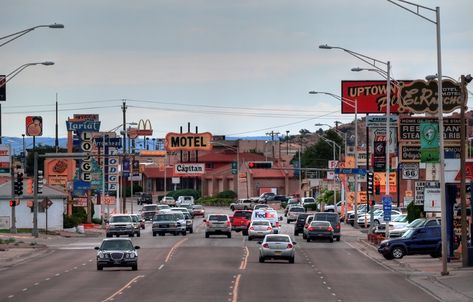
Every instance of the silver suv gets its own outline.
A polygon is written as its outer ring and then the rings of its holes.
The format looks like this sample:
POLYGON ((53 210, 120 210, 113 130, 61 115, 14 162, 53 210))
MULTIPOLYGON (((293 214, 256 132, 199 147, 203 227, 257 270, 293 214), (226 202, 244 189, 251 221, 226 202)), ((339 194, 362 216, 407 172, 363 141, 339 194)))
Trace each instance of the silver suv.
MULTIPOLYGON (((118 238, 121 235, 127 235, 130 237, 134 237, 136 230, 134 227, 133 221, 131 216, 127 214, 118 214, 110 217, 109 221, 106 228, 106 237, 111 237, 115 234, 118 238)), ((138 231, 139 234, 139 228, 138 231)))
POLYGON ((204 219, 205 224, 206 222, 205 236, 207 239, 211 235, 227 235, 228 238, 231 238, 231 224, 229 216, 225 214, 210 214, 207 219, 204 219))
POLYGON ((173 235, 177 236, 179 234, 186 235, 186 223, 184 215, 182 212, 175 212, 165 211, 167 212, 157 214, 153 217, 152 224, 152 233, 155 237, 157 233, 158 235, 163 236, 167 233, 175 234, 173 235))

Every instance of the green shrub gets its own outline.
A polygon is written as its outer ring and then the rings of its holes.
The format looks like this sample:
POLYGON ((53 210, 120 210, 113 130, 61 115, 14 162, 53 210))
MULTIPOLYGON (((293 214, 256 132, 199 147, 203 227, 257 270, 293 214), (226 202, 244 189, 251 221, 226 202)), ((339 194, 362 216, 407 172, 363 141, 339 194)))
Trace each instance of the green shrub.
POLYGON ((92 221, 94 224, 102 224, 102 219, 100 218, 93 218, 92 221))
POLYGON ((281 208, 285 209, 287 206, 287 201, 282 201, 280 204, 281 208))
POLYGON ((407 207, 407 217, 409 222, 411 222, 416 219, 421 217, 425 217, 425 213, 423 211, 423 206, 419 205, 414 205, 414 203, 412 201, 407 207))
POLYGON ((316 203, 308 203, 310 204, 305 204, 304 207, 306 211, 316 211, 318 207, 316 203))
POLYGON ((76 218, 78 224, 86 223, 87 221, 87 215, 86 211, 84 207, 73 207, 72 214, 72 216, 76 218))
POLYGON ((227 198, 209 197, 203 197, 196 200, 196 204, 200 204, 206 206, 230 206, 231 203, 235 201, 234 200, 233 198, 227 198))
POLYGON ((228 191, 225 191, 218 193, 216 197, 219 198, 225 198, 236 199, 237 197, 237 196, 236 192, 230 190, 226 190, 228 191))
POLYGON ((73 215, 72 216, 68 216, 65 214, 63 214, 63 227, 66 228, 72 228, 76 227, 79 223, 79 221, 77 217, 73 215))

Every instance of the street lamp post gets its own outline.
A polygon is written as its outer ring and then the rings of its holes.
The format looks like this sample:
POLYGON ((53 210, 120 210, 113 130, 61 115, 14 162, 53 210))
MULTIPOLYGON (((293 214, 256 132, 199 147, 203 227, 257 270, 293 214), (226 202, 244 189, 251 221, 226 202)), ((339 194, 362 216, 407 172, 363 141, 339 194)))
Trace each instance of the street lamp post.
POLYGON ((446 211, 447 208, 445 190, 445 170, 444 163, 445 165, 444 150, 444 131, 443 112, 442 79, 441 47, 440 24, 440 7, 436 7, 434 9, 403 0, 387 0, 387 1, 424 19, 436 25, 437 64, 438 92, 437 96, 439 127, 439 133, 440 165, 439 170, 440 180, 441 216, 441 226, 442 268, 441 275, 449 275, 447 264, 448 258, 447 226, 446 211), (425 16, 420 13, 420 8, 431 12, 435 12, 435 20, 425 16), (416 8, 415 10, 408 8, 402 4, 407 4, 416 8))
POLYGON ((237 143, 236 147, 231 146, 226 144, 221 143, 217 141, 212 141, 211 143, 212 145, 221 146, 229 149, 236 152, 236 159, 237 163, 236 168, 236 185, 233 185, 236 187, 237 199, 239 199, 239 198, 240 192, 239 194, 240 188, 239 184, 240 162, 240 145, 239 141, 236 141, 237 143))
MULTIPOLYGON (((318 123, 317 123, 313 125, 316 126, 328 126, 330 129, 331 130, 335 131, 343 140, 344 142, 344 151, 345 149, 344 155, 346 158, 347 150, 347 133, 341 131, 336 128, 335 128, 328 124, 318 123)), ((340 161, 341 160, 341 156, 339 156, 340 161)))
MULTIPOLYGON (((358 112, 358 101, 356 98, 354 101, 332 93, 327 92, 313 91, 309 91, 309 94, 324 94, 332 97, 353 108, 355 112, 355 144, 354 148, 355 158, 355 168, 358 168, 358 120, 357 116, 358 112)), ((355 177, 355 183, 354 206, 354 210, 355 220, 358 215, 357 211, 358 203, 358 177, 355 177)), ((347 211, 345 211, 345 221, 347 221, 347 211)), ((354 227, 358 229, 358 224, 354 222, 354 227)))
MULTIPOLYGON (((12 79, 22 71, 26 68, 30 66, 39 65, 49 66, 54 65, 54 62, 48 61, 43 61, 45 62, 41 62, 27 63, 20 66, 5 76, 5 78, 1 81, 0 82, 0 88, 4 86, 12 79)), ((2 142, 2 127, 1 108, 1 102, 0 104, 0 145, 2 142)))
MULTIPOLYGON (((334 141, 319 135, 319 137, 327 143, 332 144, 333 154, 333 161, 336 161, 336 147, 338 147, 340 151, 341 150, 341 146, 339 145, 334 141)), ((333 202, 335 209, 337 209, 336 194, 336 187, 335 182, 336 184, 336 180, 334 177, 334 186, 333 191, 334 193, 333 202)))
POLYGON ((1 47, 3 46, 34 30, 37 28, 45 28, 60 29, 64 28, 64 24, 60 24, 54 23, 55 24, 45 25, 39 25, 14 33, 1 37, 0 36, 0 41, 7 39, 6 41, 1 43, 0 46, 1 47))

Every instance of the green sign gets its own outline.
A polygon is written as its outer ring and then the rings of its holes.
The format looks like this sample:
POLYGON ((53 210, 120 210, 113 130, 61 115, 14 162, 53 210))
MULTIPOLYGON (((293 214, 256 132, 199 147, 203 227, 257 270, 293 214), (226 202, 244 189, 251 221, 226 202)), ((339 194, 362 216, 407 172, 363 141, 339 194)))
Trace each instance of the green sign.
POLYGON ((231 166, 233 176, 234 175, 238 174, 237 173, 238 168, 237 163, 236 161, 232 161, 231 166))
POLYGON ((438 123, 432 122, 420 122, 420 133, 421 155, 421 163, 439 163, 440 159, 439 146, 439 130, 438 123))

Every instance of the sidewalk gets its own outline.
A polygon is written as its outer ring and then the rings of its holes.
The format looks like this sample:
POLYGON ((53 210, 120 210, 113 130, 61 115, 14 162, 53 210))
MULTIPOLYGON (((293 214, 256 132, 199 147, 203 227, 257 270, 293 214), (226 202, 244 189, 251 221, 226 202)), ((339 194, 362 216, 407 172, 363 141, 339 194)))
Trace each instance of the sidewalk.
POLYGON ((429 293, 441 301, 456 302, 473 301, 473 267, 462 267, 462 260, 453 260, 447 263, 449 275, 441 276, 442 266, 442 262, 441 258, 433 258, 428 255, 418 255, 406 256, 401 259, 387 260, 377 251, 377 246, 368 241, 366 230, 362 229, 356 229, 347 224, 342 224, 342 236, 347 236, 356 238, 355 245, 359 250, 379 264, 391 270, 405 275, 408 280, 429 293))

